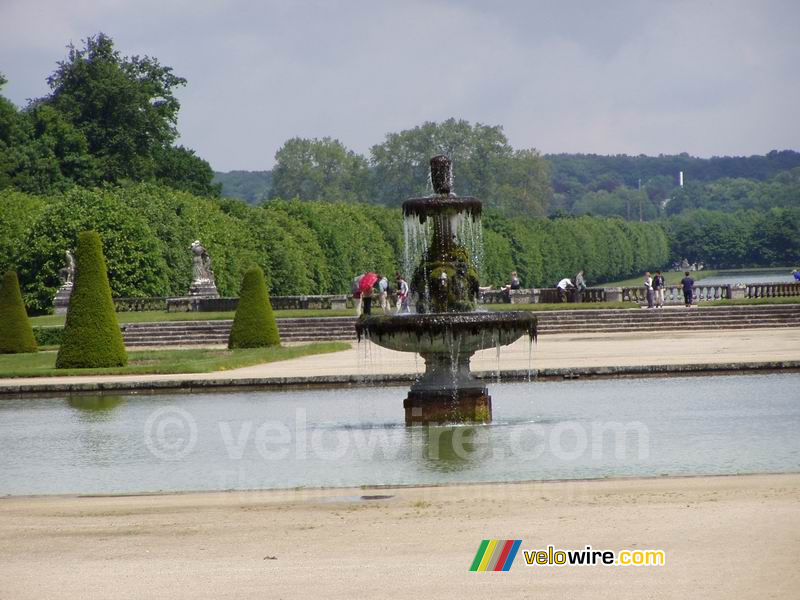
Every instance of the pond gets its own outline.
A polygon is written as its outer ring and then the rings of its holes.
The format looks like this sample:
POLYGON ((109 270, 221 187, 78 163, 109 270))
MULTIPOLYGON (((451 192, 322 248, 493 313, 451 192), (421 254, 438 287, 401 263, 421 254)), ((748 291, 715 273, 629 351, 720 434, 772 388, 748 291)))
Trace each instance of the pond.
POLYGON ((408 390, 404 387, 373 387, 224 393, 0 399, 0 494, 111 493, 436 483, 795 471, 800 469, 800 374, 784 374, 491 384, 495 421, 487 426, 405 427, 401 402, 408 390))
POLYGON ((698 280, 698 285, 715 285, 738 284, 777 283, 791 283, 795 282, 793 275, 791 274, 792 268, 787 267, 779 269, 760 269, 746 270, 718 271, 716 275, 698 280))

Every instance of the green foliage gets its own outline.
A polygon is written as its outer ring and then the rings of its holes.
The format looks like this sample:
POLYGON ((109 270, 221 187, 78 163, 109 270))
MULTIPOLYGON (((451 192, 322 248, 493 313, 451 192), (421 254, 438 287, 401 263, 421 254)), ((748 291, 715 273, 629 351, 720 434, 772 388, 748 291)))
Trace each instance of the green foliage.
POLYGON ((114 47, 112 39, 101 33, 85 40, 85 48, 79 49, 70 44, 66 60, 59 62, 56 71, 47 79, 52 93, 41 101, 54 108, 85 135, 90 153, 97 162, 100 179, 108 181, 119 181, 125 179, 140 179, 155 172, 155 152, 172 144, 177 135, 175 126, 180 105, 174 94, 174 89, 185 84, 185 80, 174 75, 171 68, 161 66, 156 59, 145 56, 122 57, 114 47))
POLYGON ((302 200, 321 200, 331 202, 350 202, 363 201, 368 193, 368 167, 366 159, 345 148, 339 141, 327 137, 320 139, 291 138, 276 153, 276 164, 272 173, 272 187, 270 191, 270 198, 298 198, 302 200))
POLYGON ((669 219, 667 226, 669 232, 671 260, 678 261, 685 258, 691 262, 701 262, 715 268, 750 266, 779 266, 800 263, 800 207, 774 208, 766 212, 740 211, 733 213, 700 209, 683 212, 669 219))
POLYGON ((280 338, 276 322, 269 299, 263 272, 259 267, 255 266, 248 270, 244 277, 239 298, 239 304, 234 318, 234 322, 230 334, 228 348, 251 348, 275 346, 280 344, 280 338))
MULTIPOLYGON (((800 153, 787 150, 771 152, 764 156, 696 158, 684 153, 679 155, 660 155, 656 157, 619 155, 609 156, 574 154, 546 155, 546 159, 551 166, 552 182, 555 193, 552 209, 574 214, 615 215, 635 219, 639 218, 638 201, 632 205, 627 200, 631 193, 638 194, 641 189, 648 197, 643 203, 644 218, 663 201, 672 198, 666 207, 670 214, 693 208, 723 208, 708 204, 702 199, 685 199, 680 197, 687 192, 695 196, 690 187, 701 190, 706 183, 729 178, 738 178, 762 182, 776 177, 779 173, 800 167, 800 153), (684 171, 686 186, 678 189, 678 173, 684 171), (608 195, 592 196, 591 193, 605 191, 608 195)), ((748 207, 730 205, 729 210, 748 207)))
POLYGON ((94 230, 79 233, 77 248, 75 253, 76 271, 74 285, 66 318, 62 342, 56 360, 56 369, 109 367, 124 366, 127 362, 127 356, 116 317, 106 271, 106 266, 100 237, 94 230))
POLYGON ((213 184, 221 184, 221 192, 223 196, 243 199, 249 204, 259 204, 268 198, 272 185, 272 171, 251 171, 236 170, 225 173, 219 172, 214 173, 213 184))
POLYGON ((78 49, 70 44, 67 57, 47 80, 52 90, 48 96, 34 101, 22 112, 6 99, 0 96, 0 189, 11 186, 19 190, 37 194, 63 192, 75 186, 89 187, 106 182, 154 181, 203 196, 219 196, 219 186, 212 184, 213 172, 208 163, 182 147, 171 147, 177 136, 176 122, 179 105, 173 89, 185 84, 185 80, 174 75, 169 67, 162 67, 156 59, 148 57, 123 57, 115 50, 112 39, 101 33, 85 40, 85 48, 78 49))
POLYGON ((30 230, 46 208, 47 201, 42 198, 25 194, 7 188, 0 190, 0 272, 16 268, 20 261, 20 255, 29 242, 30 230))
POLYGON ((551 194, 547 164, 535 150, 513 151, 500 126, 472 125, 468 122, 451 118, 441 123, 427 122, 413 129, 387 134, 385 142, 371 147, 372 181, 372 197, 382 204, 395 205, 412 196, 421 196, 428 193, 429 159, 436 154, 447 154, 455 164, 454 186, 459 195, 471 195, 482 199, 487 207, 494 207, 509 215, 542 215, 546 213, 551 194))
POLYGON ((37 347, 32 328, 26 312, 20 291, 17 275, 14 271, 6 271, 0 289, 0 354, 36 352, 37 347))
POLYGON ((213 183, 214 173, 209 163, 196 155, 194 151, 181 146, 157 148, 154 152, 154 158, 156 165, 154 174, 159 183, 200 196, 219 197, 221 190, 221 184, 213 183))
POLYGON ((35 327, 33 331, 36 342, 39 346, 58 346, 61 344, 63 337, 63 327, 35 327))
MULTIPOLYGON (((121 201, 118 195, 109 190, 99 191, 76 189, 49 202, 25 236, 23 246, 18 252, 19 271, 27 304, 34 310, 40 312, 51 306, 53 297, 61 284, 58 275, 64 264, 65 251, 75 248, 79 232, 92 229, 101 234, 107 259, 108 273, 114 296, 165 296, 168 290, 166 279, 168 267, 161 253, 155 250, 162 242, 155 236, 144 216, 121 201)), ((160 219, 153 219, 153 224, 158 224, 160 219)))

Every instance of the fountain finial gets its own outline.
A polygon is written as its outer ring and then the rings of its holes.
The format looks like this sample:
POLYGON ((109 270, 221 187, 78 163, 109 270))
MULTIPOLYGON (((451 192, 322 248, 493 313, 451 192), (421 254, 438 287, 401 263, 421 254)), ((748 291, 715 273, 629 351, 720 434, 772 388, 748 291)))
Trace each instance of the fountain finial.
POLYGON ((444 155, 437 155, 430 159, 431 177, 432 185, 435 193, 443 195, 450 194, 452 186, 452 162, 450 158, 444 155))

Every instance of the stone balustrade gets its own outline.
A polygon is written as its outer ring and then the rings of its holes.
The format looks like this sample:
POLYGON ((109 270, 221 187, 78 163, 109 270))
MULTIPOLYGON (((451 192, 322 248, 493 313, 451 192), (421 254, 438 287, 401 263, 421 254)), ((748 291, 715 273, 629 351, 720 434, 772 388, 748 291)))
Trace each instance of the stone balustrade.
MULTIPOLYGON (((198 296, 189 296, 174 298, 155 297, 137 298, 113 298, 117 312, 138 311, 198 312, 224 312, 236 310, 239 298, 213 298, 198 296)), ((787 297, 800 296, 800 283, 775 283, 731 285, 721 284, 704 286, 701 282, 694 285, 693 303, 699 303, 723 299, 787 297)), ((522 304, 557 303, 561 301, 558 288, 527 288, 518 290, 496 289, 483 289, 479 295, 479 304, 522 304)), ((270 300, 275 310, 308 309, 345 309, 353 307, 353 299, 348 294, 326 295, 271 296, 270 300)), ((568 290, 568 302, 605 302, 628 301, 646 304, 646 294, 643 286, 618 288, 589 288, 580 294, 575 290, 568 290)), ((665 291, 665 305, 679 305, 685 303, 681 286, 666 286, 665 291)))
POLYGON ((744 297, 749 298, 787 297, 800 295, 800 283, 760 283, 758 284, 745 284, 741 286, 744 290, 744 297))
POLYGON ((130 312, 153 311, 160 311, 165 310, 167 298, 163 297, 119 297, 113 299, 116 312, 130 312))
MULTIPOLYGON (((730 299, 734 297, 731 285, 725 284, 709 285, 695 284, 693 290, 693 303, 697 303, 725 299, 730 299)), ((682 286, 666 286, 664 290, 664 305, 679 305, 685 302, 682 286)), ((622 294, 623 300, 635 302, 642 304, 647 304, 646 292, 643 286, 625 287, 622 294)))

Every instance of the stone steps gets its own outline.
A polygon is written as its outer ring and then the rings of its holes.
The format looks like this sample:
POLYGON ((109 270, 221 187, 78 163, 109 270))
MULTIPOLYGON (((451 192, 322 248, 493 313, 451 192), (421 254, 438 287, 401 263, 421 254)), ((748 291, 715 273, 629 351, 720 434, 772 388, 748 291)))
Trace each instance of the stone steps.
MULTIPOLYGON (((539 333, 543 335, 561 333, 601 333, 671 331, 692 331, 722 329, 743 329, 765 327, 800 327, 800 304, 794 305, 774 305, 656 309, 547 311, 536 314, 539 320, 539 333)), ((123 325, 123 336, 127 346, 226 345, 232 320, 210 321, 178 321, 154 323, 136 323, 123 325)), ((279 330, 283 341, 304 342, 327 340, 355 340, 355 317, 306 318, 278 319, 279 330)))

